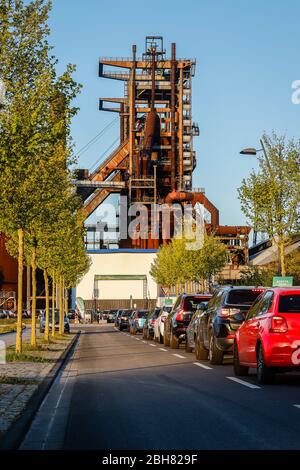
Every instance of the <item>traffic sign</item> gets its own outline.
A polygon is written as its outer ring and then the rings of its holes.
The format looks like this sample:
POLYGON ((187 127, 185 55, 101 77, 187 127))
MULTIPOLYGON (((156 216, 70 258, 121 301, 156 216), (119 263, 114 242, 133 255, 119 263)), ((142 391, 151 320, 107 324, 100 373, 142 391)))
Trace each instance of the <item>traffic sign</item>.
POLYGON ((284 277, 280 276, 277 276, 273 277, 273 287, 292 287, 293 285, 293 277, 291 276, 286 276, 284 277))

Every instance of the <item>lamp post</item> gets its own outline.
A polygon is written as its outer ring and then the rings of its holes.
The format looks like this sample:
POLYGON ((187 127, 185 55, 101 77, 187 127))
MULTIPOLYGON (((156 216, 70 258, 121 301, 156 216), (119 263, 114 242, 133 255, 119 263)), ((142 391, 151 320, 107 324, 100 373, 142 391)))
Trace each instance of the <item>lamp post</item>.
MULTIPOLYGON (((253 147, 242 149, 240 152, 241 155, 245 155, 256 156, 258 152, 263 152, 268 169, 271 177, 273 177, 274 173, 271 165, 269 157, 267 153, 263 139, 260 139, 260 143, 261 147, 260 149, 252 148, 253 147)), ((280 251, 278 246, 278 275, 281 276, 282 274, 282 268, 281 264, 280 251)), ((257 242, 257 231, 255 227, 254 228, 254 234, 253 241, 255 245, 257 242)))

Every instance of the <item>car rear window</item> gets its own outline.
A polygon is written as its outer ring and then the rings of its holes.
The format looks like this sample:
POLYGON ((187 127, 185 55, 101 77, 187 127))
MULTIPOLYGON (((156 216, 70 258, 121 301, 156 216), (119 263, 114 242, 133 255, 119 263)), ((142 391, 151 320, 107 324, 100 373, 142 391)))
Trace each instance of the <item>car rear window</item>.
POLYGON ((256 299, 261 293, 262 291, 257 289, 245 290, 247 289, 241 290, 237 290, 236 289, 229 291, 229 292, 226 299, 226 304, 233 305, 244 305, 251 306, 256 299))
POLYGON ((192 312, 196 311, 197 307, 197 305, 201 302, 202 298, 201 297, 193 296, 186 296, 183 303, 183 309, 186 311, 192 312))
POLYGON ((139 311, 138 314, 138 318, 146 318, 149 312, 150 311, 139 311))
POLYGON ((295 294, 293 295, 281 295, 279 299, 279 303, 278 310, 279 313, 299 313, 300 315, 300 294, 295 294))

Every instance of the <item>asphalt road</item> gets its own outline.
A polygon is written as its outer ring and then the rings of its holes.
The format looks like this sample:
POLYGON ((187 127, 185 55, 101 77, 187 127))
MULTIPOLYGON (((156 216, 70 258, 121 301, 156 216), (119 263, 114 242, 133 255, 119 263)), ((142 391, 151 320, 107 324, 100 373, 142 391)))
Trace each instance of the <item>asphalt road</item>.
POLYGON ((55 449, 148 450, 267 449, 300 449, 300 374, 280 375, 275 385, 258 386, 254 373, 241 382, 235 381, 231 364, 209 367, 207 362, 196 361, 194 354, 186 353, 184 349, 173 350, 152 342, 143 341, 140 335, 133 337, 115 330, 113 326, 104 324, 93 327, 80 327, 82 332, 74 353, 56 380, 36 416, 22 444, 21 449, 55 449))

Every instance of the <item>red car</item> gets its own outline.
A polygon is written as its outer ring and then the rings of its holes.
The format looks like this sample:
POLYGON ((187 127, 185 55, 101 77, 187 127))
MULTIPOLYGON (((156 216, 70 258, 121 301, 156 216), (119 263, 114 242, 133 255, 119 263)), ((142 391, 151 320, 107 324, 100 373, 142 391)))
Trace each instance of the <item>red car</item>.
POLYGON ((251 307, 246 317, 245 321, 237 332, 234 345, 234 371, 237 376, 246 376, 250 367, 257 367, 257 377, 260 384, 272 383, 276 372, 285 372, 294 369, 300 370, 300 288, 268 288, 264 293, 260 295, 251 307))

